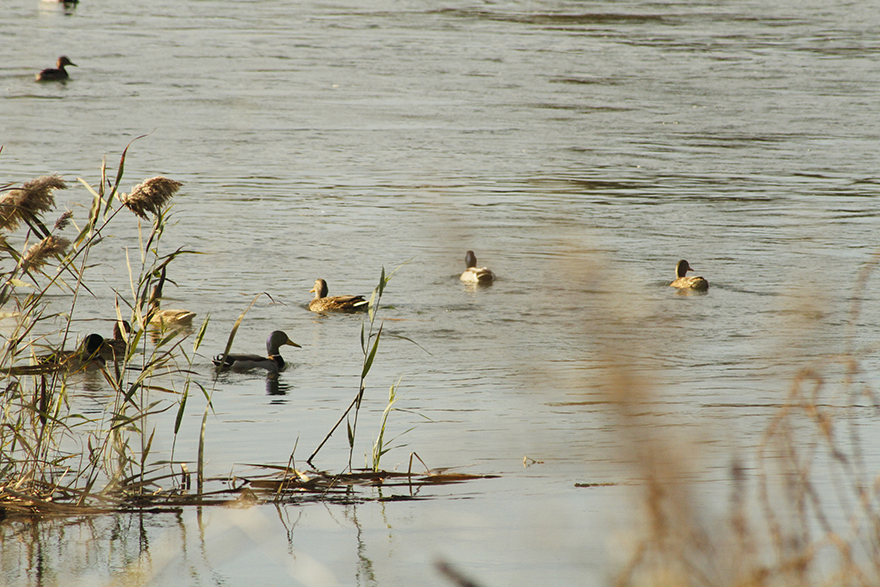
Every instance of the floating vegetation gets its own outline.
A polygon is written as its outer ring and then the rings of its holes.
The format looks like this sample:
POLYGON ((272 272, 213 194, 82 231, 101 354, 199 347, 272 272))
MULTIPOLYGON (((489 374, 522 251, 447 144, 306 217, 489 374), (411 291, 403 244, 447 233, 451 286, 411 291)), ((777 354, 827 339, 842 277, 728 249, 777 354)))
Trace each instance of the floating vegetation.
POLYGON ((483 479, 491 479, 497 476, 458 473, 445 469, 431 470, 423 473, 357 470, 346 473, 333 473, 315 470, 304 471, 272 465, 248 465, 255 469, 253 474, 231 477, 214 477, 203 480, 212 490, 192 491, 190 474, 186 471, 175 475, 174 489, 162 489, 169 479, 165 476, 142 480, 130 479, 114 493, 97 496, 87 506, 78 503, 84 495, 81 490, 56 485, 43 487, 42 491, 35 491, 33 486, 27 491, 19 491, 11 484, 0 487, 0 517, 20 515, 80 515, 132 510, 166 511, 189 506, 283 503, 294 504, 320 502, 345 504, 423 499, 431 497, 419 495, 421 488, 428 486, 448 485, 483 479))

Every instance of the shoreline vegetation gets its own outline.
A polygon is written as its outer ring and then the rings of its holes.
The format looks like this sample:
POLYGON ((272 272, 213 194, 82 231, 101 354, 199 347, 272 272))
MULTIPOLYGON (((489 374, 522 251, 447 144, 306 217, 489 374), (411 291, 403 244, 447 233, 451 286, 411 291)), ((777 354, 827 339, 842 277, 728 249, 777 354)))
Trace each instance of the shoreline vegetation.
MULTIPOLYGON (((180 249, 162 255, 159 250, 171 200, 183 184, 161 176, 146 180, 126 194, 120 191, 126 158, 133 141, 123 150, 115 176, 110 177, 105 161, 96 187, 79 178, 92 200, 85 221, 66 210, 50 225, 55 208, 55 192, 73 187, 56 174, 21 184, 0 186, 0 255, 4 260, 0 274, 0 338, 3 344, 0 360, 4 412, 0 428, 0 517, 76 515, 236 503, 327 501, 351 503, 387 499, 415 499, 420 486, 460 482, 484 477, 430 469, 412 452, 408 472, 382 471, 379 458, 391 448, 383 438, 389 412, 397 409, 393 385, 368 469, 352 469, 351 459, 365 380, 376 354, 383 326, 377 320, 382 292, 390 277, 383 272, 370 303, 361 336, 364 365, 356 398, 340 419, 348 419, 349 463, 341 473, 298 469, 291 454, 289 465, 251 464, 251 475, 211 477, 205 473, 205 435, 217 373, 205 377, 193 370, 193 360, 204 338, 210 316, 196 326, 159 320, 161 294, 169 267, 179 256, 198 252, 180 249), (89 268, 100 261, 102 238, 109 225, 124 218, 127 211, 138 217, 138 243, 126 252, 132 291, 101 292, 88 278, 89 268), (77 318, 77 302, 84 296, 113 300, 107 320, 120 326, 112 341, 94 333, 76 340, 87 324, 77 318), (191 394, 201 394, 205 400, 197 454, 181 456, 174 450, 191 394), (73 413, 69 395, 77 392, 86 376, 113 391, 99 416, 73 413), (169 454, 153 454, 156 415, 171 411, 175 416, 169 454), (353 489, 380 486, 405 491, 399 494, 370 497, 353 489), (417 460, 425 467, 413 470, 417 460)), ((229 336, 227 351, 247 310, 239 318, 229 336)), ((309 466, 335 427, 309 458, 309 466)))

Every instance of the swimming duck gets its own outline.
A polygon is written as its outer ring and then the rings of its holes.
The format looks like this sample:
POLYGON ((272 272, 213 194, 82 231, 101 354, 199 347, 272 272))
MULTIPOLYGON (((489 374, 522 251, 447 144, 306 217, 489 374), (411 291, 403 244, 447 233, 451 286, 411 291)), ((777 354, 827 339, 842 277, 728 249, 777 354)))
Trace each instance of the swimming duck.
POLYGON ((50 366, 54 369, 65 369, 69 371, 85 371, 104 367, 106 362, 101 353, 105 341, 99 334, 91 334, 86 337, 81 345, 75 351, 57 351, 49 355, 38 357, 39 362, 44 365, 50 366))
POLYGON ((269 336, 266 344, 268 357, 252 354, 239 354, 217 355, 212 361, 220 370, 245 371, 253 369, 263 369, 275 374, 284 368, 285 363, 280 354, 280 346, 287 345, 302 348, 299 344, 291 341, 283 331, 273 331, 269 336))
POLYGON ((192 325, 191 324, 197 313, 182 309, 160 309, 160 302, 166 277, 166 267, 162 266, 160 277, 150 296, 149 324, 154 327, 161 329, 166 328, 180 328, 192 325))
POLYGON ((337 311, 355 311, 367 309, 368 302, 361 295, 348 295, 328 297, 328 285, 324 279, 317 279, 314 286, 310 291, 315 293, 315 297, 309 302, 309 309, 314 312, 337 311))
POLYGON ((65 71, 65 66, 78 66, 70 61, 68 57, 62 56, 58 58, 56 65, 58 68, 51 68, 43 69, 40 73, 36 74, 36 81, 62 81, 68 79, 70 75, 65 71))
POLYGON ((177 327, 183 327, 191 325, 196 313, 182 309, 157 309, 152 315, 150 321, 150 325, 158 328, 177 327))
POLYGON ((113 334, 113 338, 109 340, 105 339, 101 351, 101 355, 106 359, 110 359, 116 361, 121 361, 125 358, 128 347, 128 337, 131 331, 130 323, 125 320, 114 322, 113 334))
POLYGON ((486 284, 491 283, 496 278, 492 271, 485 267, 477 268, 477 260, 474 252, 469 250, 466 254, 466 269, 461 275, 460 280, 464 282, 471 283, 486 284))
POLYGON ((669 286, 681 289, 691 289, 701 291, 706 291, 709 287, 708 281, 702 277, 695 276, 687 278, 686 273, 693 270, 686 260, 681 260, 677 263, 676 270, 676 278, 669 286))

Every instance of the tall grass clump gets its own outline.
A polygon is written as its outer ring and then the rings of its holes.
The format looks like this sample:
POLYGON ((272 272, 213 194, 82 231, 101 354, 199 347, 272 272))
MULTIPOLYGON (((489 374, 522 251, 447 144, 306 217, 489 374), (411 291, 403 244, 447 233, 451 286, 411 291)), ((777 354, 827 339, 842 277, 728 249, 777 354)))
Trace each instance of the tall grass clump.
MULTIPOLYGON (((349 449, 348 470, 352 471, 352 461, 357 433, 358 421, 366 387, 366 379, 373 365, 383 332, 384 322, 377 324, 381 299, 387 284, 399 267, 387 275, 382 267, 379 282, 372 292, 367 308, 367 319, 362 322, 360 334, 360 347, 363 358, 357 393, 349 405, 306 461, 309 465, 313 465, 313 460, 342 423, 345 422, 349 449)), ((371 459, 368 465, 374 471, 378 471, 381 457, 391 449, 384 439, 385 430, 391 411, 395 410, 396 392, 399 382, 391 387, 388 403, 381 418, 379 435, 373 445, 371 459)), ((410 339, 397 335, 396 338, 410 339)))
POLYGON ((161 254, 160 240, 167 225, 169 201, 183 184, 163 177, 153 177, 124 194, 120 190, 128 146, 122 154, 115 177, 109 178, 105 164, 95 187, 79 179, 90 200, 87 217, 81 218, 66 210, 52 223, 56 191, 72 187, 56 174, 17 185, 5 185, 0 196, 0 278, 2 402, 4 406, 0 423, 0 508, 39 511, 66 506, 116 507, 161 492, 169 486, 173 453, 158 459, 151 455, 156 432, 152 416, 176 407, 179 412, 173 432, 176 439, 191 383, 190 370, 193 355, 204 334, 205 322, 195 338, 192 354, 183 346, 188 333, 163 326, 151 327, 159 305, 154 292, 160 291, 167 267, 187 250, 161 254), (125 246, 130 286, 105 292, 89 279, 95 265, 101 264, 103 237, 112 223, 137 221, 137 241, 125 246), (110 341, 93 334, 77 343, 77 335, 86 327, 79 310, 85 296, 106 302, 107 322, 120 324, 121 339, 110 341), (86 415, 73 410, 71 398, 87 381, 97 381, 111 391, 100 415, 86 415), (76 234, 62 235, 70 225, 76 234))

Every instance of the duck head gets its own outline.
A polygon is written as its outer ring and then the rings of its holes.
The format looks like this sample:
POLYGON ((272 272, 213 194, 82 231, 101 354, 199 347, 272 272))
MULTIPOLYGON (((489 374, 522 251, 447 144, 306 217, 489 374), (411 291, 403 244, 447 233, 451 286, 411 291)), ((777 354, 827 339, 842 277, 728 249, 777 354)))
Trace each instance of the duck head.
POLYGON ((686 260, 681 260, 677 263, 676 270, 676 277, 680 278, 686 276, 687 271, 693 271, 689 264, 686 260))
POLYGON ((324 279, 317 279, 314 286, 310 291, 315 293, 315 298, 320 298, 327 297, 329 289, 327 284, 324 279))
POLYGON ((285 333, 281 331, 273 331, 269 336, 267 340, 267 351, 269 356, 271 357, 279 355, 280 346, 287 345, 293 346, 301 349, 301 345, 291 341, 285 333))

